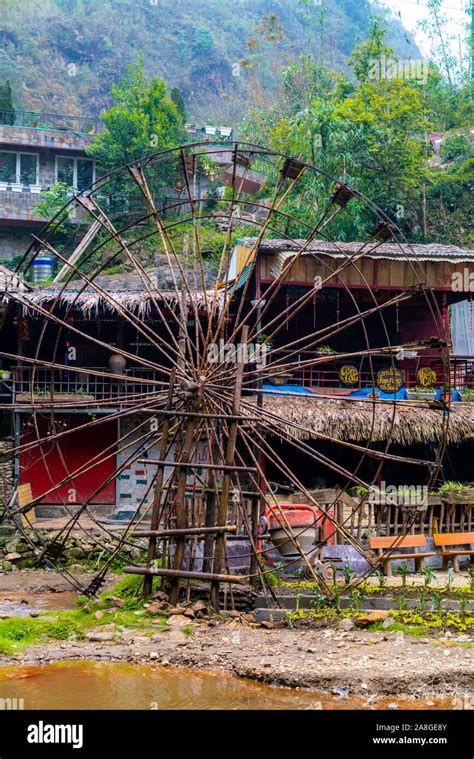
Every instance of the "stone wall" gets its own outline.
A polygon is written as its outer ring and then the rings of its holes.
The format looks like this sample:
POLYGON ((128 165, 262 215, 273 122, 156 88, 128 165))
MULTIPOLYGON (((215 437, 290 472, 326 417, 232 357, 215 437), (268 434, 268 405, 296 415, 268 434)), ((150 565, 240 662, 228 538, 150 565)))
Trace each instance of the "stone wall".
POLYGON ((31 229, 24 227, 12 227, 0 226, 0 260, 11 260, 15 255, 24 254, 27 249, 33 240, 32 236, 32 232, 37 233, 40 227, 40 223, 37 227, 31 229))
POLYGON ((73 132, 44 129, 40 129, 29 127, 20 127, 16 126, 0 125, 0 143, 5 145, 22 147, 53 148, 63 151, 84 151, 87 146, 91 144, 94 136, 73 132))
MULTIPOLYGON (((44 545, 52 540, 56 531, 42 529, 28 530, 23 534, 10 525, 1 525, 0 530, 0 572, 13 571, 38 566, 37 557, 44 545)), ((117 546, 117 540, 111 540, 100 530, 90 530, 90 534, 86 535, 81 531, 74 531, 67 539, 61 562, 63 566, 67 565, 72 573, 81 573, 81 565, 96 569, 103 564, 109 554, 113 552, 117 546), (94 541, 100 541, 101 545, 94 541)), ((131 539, 121 547, 120 559, 125 563, 134 562, 142 562, 146 556, 147 539, 131 539)), ((48 566, 48 562, 43 562, 40 566, 48 566)))
POLYGON ((12 440, 7 439, 5 440, 0 440, 0 517, 3 511, 5 503, 8 503, 12 494, 14 485, 14 457, 12 452, 13 446, 12 440))

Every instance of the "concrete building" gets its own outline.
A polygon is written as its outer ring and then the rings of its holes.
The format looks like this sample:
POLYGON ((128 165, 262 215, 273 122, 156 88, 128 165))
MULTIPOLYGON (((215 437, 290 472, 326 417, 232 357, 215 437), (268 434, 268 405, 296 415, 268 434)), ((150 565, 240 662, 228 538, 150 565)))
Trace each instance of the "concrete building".
POLYGON ((35 211, 41 192, 57 181, 61 181, 78 190, 83 190, 95 180, 95 162, 86 156, 85 150, 92 140, 97 127, 92 120, 66 116, 16 112, 8 118, 3 118, 0 124, 0 260, 9 260, 26 250, 31 241, 31 234, 39 231, 46 222, 35 211))

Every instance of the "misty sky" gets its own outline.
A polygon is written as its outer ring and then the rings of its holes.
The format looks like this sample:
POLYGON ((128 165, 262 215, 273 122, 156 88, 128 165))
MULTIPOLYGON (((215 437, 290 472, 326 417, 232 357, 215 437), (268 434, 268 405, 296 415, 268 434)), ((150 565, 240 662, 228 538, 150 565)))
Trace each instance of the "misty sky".
MULTIPOLYGON (((412 32, 423 54, 429 57, 431 45, 431 41, 424 36, 417 28, 417 22, 426 18, 428 14, 427 0, 382 0, 383 4, 391 8, 396 12, 400 11, 401 17, 401 21, 406 29, 412 32)), ((445 14, 450 20, 447 26, 448 35, 452 35, 456 38, 450 42, 450 46, 453 53, 459 55, 459 35, 461 35, 463 43, 465 42, 465 32, 463 28, 468 20, 468 16, 464 9, 467 4, 464 0, 443 0, 443 10, 445 14)))

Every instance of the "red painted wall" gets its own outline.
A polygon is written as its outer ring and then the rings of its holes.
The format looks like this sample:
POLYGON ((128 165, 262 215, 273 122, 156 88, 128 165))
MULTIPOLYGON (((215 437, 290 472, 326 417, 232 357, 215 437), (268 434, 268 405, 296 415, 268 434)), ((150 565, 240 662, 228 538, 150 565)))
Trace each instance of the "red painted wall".
MULTIPOLYGON (((66 476, 91 461, 96 456, 108 455, 113 449, 102 454, 108 447, 116 442, 116 423, 105 421, 93 429, 78 430, 52 443, 44 442, 25 452, 20 453, 20 484, 30 483, 34 498, 39 497, 57 485, 66 476)), ((48 504, 82 504, 98 489, 116 469, 116 458, 114 454, 105 461, 45 496, 41 503, 48 504), (69 500, 74 494, 70 492, 75 490, 75 500, 69 500)), ((86 415, 62 415, 56 415, 55 422, 66 425, 61 431, 77 427, 90 421, 90 417, 86 415)), ((90 501, 95 504, 114 504, 116 483, 114 479, 90 501)), ((33 425, 32 417, 28 416, 22 421, 21 436, 21 444, 37 441, 37 435, 33 425)), ((37 416, 39 432, 39 437, 44 437, 52 425, 49 416, 37 416)))

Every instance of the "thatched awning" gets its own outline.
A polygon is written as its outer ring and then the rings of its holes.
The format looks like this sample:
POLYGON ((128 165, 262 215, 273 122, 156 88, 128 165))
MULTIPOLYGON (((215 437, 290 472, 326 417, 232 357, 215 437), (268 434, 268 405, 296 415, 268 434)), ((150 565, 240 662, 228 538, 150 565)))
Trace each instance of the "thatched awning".
MULTIPOLYGON (((318 439, 321 435, 328 435, 341 440, 364 441, 368 439, 381 442, 390 440, 394 443, 405 445, 423 443, 442 438, 444 426, 443 409, 424 407, 425 402, 396 402, 395 411, 393 402, 380 402, 375 405, 369 401, 362 402, 354 400, 324 399, 264 396, 263 408, 279 416, 282 421, 275 424, 284 432, 288 432, 302 440, 318 439), (291 423, 299 425, 302 429, 294 427, 291 423), (291 422, 285 425, 285 419, 291 422)), ((452 403, 447 432, 448 443, 462 443, 474 437, 474 403, 452 403)))
MULTIPOLYGON (((18 287, 12 285, 4 288, 5 299, 15 299, 22 303, 25 313, 34 312, 34 306, 44 306, 56 302, 57 306, 71 306, 89 317, 101 307, 106 310, 114 311, 118 307, 135 313, 142 318, 147 316, 152 311, 154 303, 176 309, 181 299, 180 287, 181 283, 180 276, 175 271, 176 287, 168 266, 168 276, 166 280, 161 270, 151 269, 139 273, 131 272, 107 275, 103 274, 93 279, 93 286, 80 279, 74 279, 66 283, 50 284, 29 287, 29 292, 20 291, 18 287)), ((191 279, 186 289, 186 299, 189 307, 205 308, 207 304, 212 304, 216 296, 213 288, 209 283, 209 276, 206 275, 206 291, 195 287, 191 279)), ((222 292, 217 295, 218 309, 224 296, 222 292)), ((0 276, 0 293, 2 292, 0 276)))
MULTIPOLYGON (((101 307, 105 310, 115 311, 118 306, 131 312, 137 313, 141 317, 145 317, 152 311, 154 303, 172 308, 177 308, 180 301, 180 295, 174 291, 169 291, 157 293, 154 289, 137 291, 119 290, 107 290, 107 297, 91 288, 87 288, 82 292, 68 288, 64 290, 54 288, 37 290, 23 295, 21 300, 26 314, 29 310, 28 304, 43 306, 56 301, 57 306, 72 306, 89 317, 101 307)), ((215 297, 213 291, 208 291, 205 296, 203 292, 193 292, 191 297, 187 294, 188 307, 196 305, 198 309, 206 308, 206 299, 210 305, 215 297)), ((218 296, 220 302, 221 296, 218 296)))

